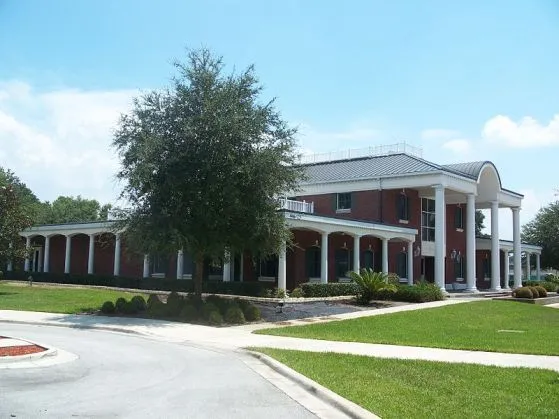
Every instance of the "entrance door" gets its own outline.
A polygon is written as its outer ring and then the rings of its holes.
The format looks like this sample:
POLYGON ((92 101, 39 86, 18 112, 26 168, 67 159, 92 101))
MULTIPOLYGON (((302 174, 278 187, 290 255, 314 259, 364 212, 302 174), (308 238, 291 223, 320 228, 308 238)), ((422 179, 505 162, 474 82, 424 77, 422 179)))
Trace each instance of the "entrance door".
POLYGON ((434 283, 434 279, 435 263, 434 257, 427 257, 427 256, 422 259, 422 274, 424 279, 428 282, 434 283))

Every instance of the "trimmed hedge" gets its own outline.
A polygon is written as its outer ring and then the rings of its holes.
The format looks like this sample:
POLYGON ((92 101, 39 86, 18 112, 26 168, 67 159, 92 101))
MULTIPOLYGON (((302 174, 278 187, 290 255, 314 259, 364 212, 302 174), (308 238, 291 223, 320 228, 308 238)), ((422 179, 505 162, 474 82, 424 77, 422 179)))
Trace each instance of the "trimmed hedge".
POLYGON ((512 296, 516 298, 532 299, 534 296, 531 287, 522 287, 513 291, 512 296))
POLYGON ((301 287, 304 296, 308 298, 313 297, 322 297, 345 296, 353 296, 358 294, 360 290, 359 286, 354 283, 329 283, 325 284, 321 283, 304 283, 300 285, 300 289, 301 287))
MULTIPOLYGON (((68 274, 46 273, 25 273, 15 272, 7 272, 3 279, 22 281, 27 281, 27 278, 30 274, 35 282, 101 286, 136 289, 142 290, 171 291, 190 293, 194 292, 194 280, 184 280, 157 278, 139 278, 117 277, 106 275, 84 275, 68 274)), ((212 294, 223 294, 253 296, 264 296, 266 289, 273 285, 268 285, 258 282, 238 282, 204 281, 202 285, 202 292, 212 294)))

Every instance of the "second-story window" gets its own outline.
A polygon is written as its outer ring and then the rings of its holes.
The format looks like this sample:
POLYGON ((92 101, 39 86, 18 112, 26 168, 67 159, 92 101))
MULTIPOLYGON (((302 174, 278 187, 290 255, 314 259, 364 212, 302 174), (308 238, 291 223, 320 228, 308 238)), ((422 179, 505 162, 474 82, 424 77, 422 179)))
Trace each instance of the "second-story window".
POLYGON ((409 197, 402 193, 397 196, 397 214, 398 220, 402 220, 409 221, 410 217, 409 204, 409 197))
POLYGON ((458 206, 455 209, 455 215, 454 220, 455 228, 459 229, 463 229, 463 211, 462 207, 458 206))
POLYGON ((435 242, 435 200, 430 199, 426 198, 422 198, 422 226, 421 235, 422 241, 435 242))
POLYGON ((352 202, 352 194, 350 193, 338 193, 336 197, 336 211, 344 212, 348 212, 351 210, 352 202))

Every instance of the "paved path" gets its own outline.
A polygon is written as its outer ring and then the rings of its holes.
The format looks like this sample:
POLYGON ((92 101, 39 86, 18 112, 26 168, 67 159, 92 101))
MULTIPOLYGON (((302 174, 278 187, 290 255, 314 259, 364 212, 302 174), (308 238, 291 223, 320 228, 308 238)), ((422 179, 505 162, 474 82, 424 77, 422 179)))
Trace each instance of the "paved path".
MULTIPOLYGON (((68 418, 73 417, 166 418, 315 418, 313 414, 247 365, 238 354, 197 348, 182 344, 155 341, 136 335, 125 335, 94 330, 74 330, 66 328, 11 324, 0 324, 1 334, 21 337, 34 341, 46 342, 78 355, 78 359, 46 368, 0 369, 0 418, 68 418)), ((341 417, 327 414, 323 417, 341 417)), ((302 393, 301 398, 309 397, 302 393)))
MULTIPOLYGON (((205 326, 143 319, 96 316, 82 316, 0 310, 0 322, 6 321, 85 328, 98 328, 115 331, 136 333, 156 339, 171 342, 187 342, 193 345, 230 350, 253 346, 263 346, 276 348, 295 349, 319 352, 336 352, 390 358, 413 359, 452 362, 456 362, 513 367, 517 366, 543 368, 559 371, 559 356, 549 356, 511 354, 405 346, 342 342, 259 335, 252 334, 250 330, 270 325, 252 325, 235 327, 219 328, 205 326)), ((341 319, 435 307, 444 305, 462 303, 462 300, 451 299, 441 302, 418 304, 342 314, 335 316, 341 319)))

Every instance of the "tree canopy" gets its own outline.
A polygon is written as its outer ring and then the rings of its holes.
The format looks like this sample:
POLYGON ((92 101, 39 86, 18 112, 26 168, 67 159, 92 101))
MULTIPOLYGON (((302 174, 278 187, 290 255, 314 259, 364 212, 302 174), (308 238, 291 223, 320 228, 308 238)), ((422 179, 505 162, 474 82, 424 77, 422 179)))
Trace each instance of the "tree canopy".
POLYGON ((40 222, 42 224, 55 224, 77 222, 102 221, 107 219, 112 206, 108 204, 102 206, 96 199, 85 199, 78 195, 77 197, 67 196, 60 196, 51 203, 45 202, 40 222))
POLYGON ((239 74, 224 74, 223 60, 204 49, 189 51, 185 62, 175 62, 177 74, 171 87, 164 91, 151 91, 136 99, 133 110, 121 118, 113 142, 122 163, 117 177, 125 183, 122 195, 131 205, 119 214, 126 229, 127 242, 143 253, 184 250, 194 255, 196 264, 195 283, 200 293, 204 258, 219 259, 228 251, 247 250, 254 254, 267 255, 278 252, 282 242, 290 238, 283 214, 278 211, 277 196, 296 189, 303 172, 297 165, 295 130, 282 120, 272 101, 261 104, 259 97, 262 91, 252 65, 239 74))
POLYGON ((542 246, 541 263, 543 267, 559 269, 559 201, 556 201, 540 209, 533 220, 526 224, 522 228, 522 240, 531 244, 535 244, 542 246))

